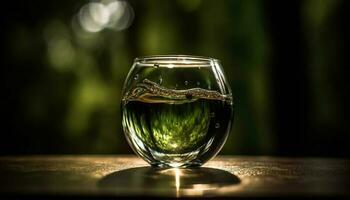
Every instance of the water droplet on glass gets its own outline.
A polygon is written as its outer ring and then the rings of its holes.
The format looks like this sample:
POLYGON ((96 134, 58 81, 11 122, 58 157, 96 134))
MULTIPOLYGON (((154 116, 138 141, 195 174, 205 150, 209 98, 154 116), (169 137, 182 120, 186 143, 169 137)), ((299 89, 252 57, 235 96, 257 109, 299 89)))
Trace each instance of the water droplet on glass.
POLYGON ((134 80, 137 80, 139 76, 137 73, 134 77, 134 80))
POLYGON ((185 81, 184 84, 187 85, 188 85, 188 81, 185 81))
POLYGON ((154 68, 158 68, 159 66, 159 64, 154 64, 154 68))
POLYGON ((213 111, 210 115, 211 118, 214 118, 215 117, 215 113, 213 111))
POLYGON ((218 123, 216 123, 215 126, 215 128, 220 128, 220 124, 218 123))

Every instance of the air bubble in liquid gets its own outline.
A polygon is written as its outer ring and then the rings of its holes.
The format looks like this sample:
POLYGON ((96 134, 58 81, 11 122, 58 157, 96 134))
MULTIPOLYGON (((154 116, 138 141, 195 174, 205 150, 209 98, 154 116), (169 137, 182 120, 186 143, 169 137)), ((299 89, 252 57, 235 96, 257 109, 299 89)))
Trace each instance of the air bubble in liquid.
POLYGON ((216 123, 215 126, 215 128, 220 128, 220 124, 218 123, 216 123))
POLYGON ((158 84, 162 84, 162 78, 163 77, 159 76, 158 84))
POLYGON ((134 80, 137 80, 139 76, 137 73, 134 77, 134 80))
POLYGON ((198 80, 197 85, 198 86, 200 86, 200 82, 198 80))
POLYGON ((210 115, 211 118, 214 118, 215 117, 215 113, 213 111, 210 115))
POLYGON ((188 81, 185 81, 184 84, 187 85, 188 85, 188 81))
POLYGON ((154 64, 154 68, 158 68, 159 66, 159 64, 154 64))

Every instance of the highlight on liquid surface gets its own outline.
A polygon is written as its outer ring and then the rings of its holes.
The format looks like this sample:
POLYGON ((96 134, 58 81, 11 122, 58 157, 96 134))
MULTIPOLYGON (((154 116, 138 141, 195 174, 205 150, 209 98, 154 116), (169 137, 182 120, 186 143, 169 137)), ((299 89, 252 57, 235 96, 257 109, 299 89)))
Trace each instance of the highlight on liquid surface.
POLYGON ((135 88, 129 91, 123 98, 123 119, 122 121, 125 134, 134 151, 153 165, 177 166, 188 165, 200 165, 215 155, 221 148, 226 139, 231 122, 232 114, 232 101, 231 96, 223 95, 216 91, 208 90, 200 88, 195 88, 184 90, 180 90, 168 89, 160 86, 156 83, 146 79, 141 83, 137 84, 135 88))

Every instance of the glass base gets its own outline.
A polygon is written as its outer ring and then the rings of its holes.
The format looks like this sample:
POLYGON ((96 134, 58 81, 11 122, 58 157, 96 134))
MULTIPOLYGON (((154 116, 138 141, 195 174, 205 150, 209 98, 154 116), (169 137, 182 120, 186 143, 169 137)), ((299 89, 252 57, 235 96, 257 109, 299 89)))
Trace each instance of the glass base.
POLYGON ((152 164, 151 162, 151 167, 156 168, 195 168, 200 167, 203 163, 196 162, 184 163, 178 163, 174 162, 170 163, 154 162, 152 164))

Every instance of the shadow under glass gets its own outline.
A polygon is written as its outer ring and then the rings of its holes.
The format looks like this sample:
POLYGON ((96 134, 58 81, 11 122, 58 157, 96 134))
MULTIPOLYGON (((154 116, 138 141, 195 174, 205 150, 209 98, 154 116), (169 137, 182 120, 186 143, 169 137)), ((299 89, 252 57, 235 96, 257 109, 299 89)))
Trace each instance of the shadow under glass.
POLYGON ((218 169, 201 167, 199 168, 169 168, 165 169, 148 167, 140 167, 136 168, 132 168, 119 171, 110 174, 104 177, 99 181, 98 186, 103 189, 113 191, 127 190, 125 191, 133 190, 135 191, 134 195, 150 195, 155 194, 181 196, 202 195, 207 191, 212 192, 220 188, 235 185, 240 183, 240 179, 236 176, 226 171, 218 169), (148 193, 142 193, 143 191, 148 193))

